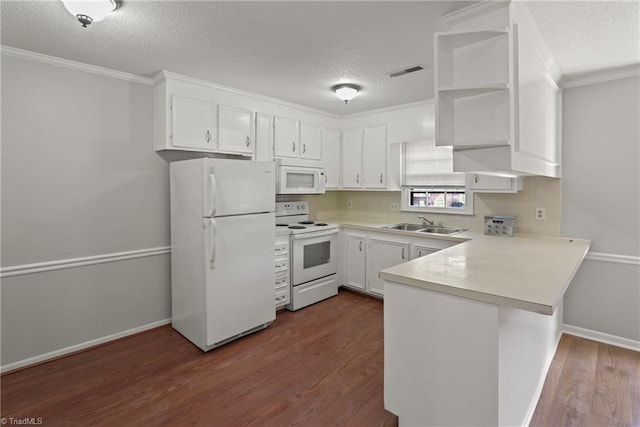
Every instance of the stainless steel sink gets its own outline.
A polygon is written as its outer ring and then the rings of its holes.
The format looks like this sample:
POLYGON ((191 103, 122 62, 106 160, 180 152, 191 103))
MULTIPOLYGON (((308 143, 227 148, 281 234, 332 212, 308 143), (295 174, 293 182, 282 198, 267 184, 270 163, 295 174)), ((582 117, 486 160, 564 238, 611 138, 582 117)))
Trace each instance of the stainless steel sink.
POLYGON ((397 230, 412 231, 417 231, 421 230, 426 227, 425 226, 421 224, 401 223, 397 223, 399 224, 394 224, 383 227, 385 228, 397 230))
POLYGON ((424 233, 432 234, 449 235, 464 231, 463 229, 449 227, 431 226, 426 226, 422 224, 402 223, 398 223, 385 226, 383 228, 398 230, 409 231, 414 231, 424 233))
POLYGON ((419 232, 426 233, 439 234, 443 234, 448 235, 456 233, 463 231, 462 229, 446 227, 427 227, 422 229, 416 230, 419 232))

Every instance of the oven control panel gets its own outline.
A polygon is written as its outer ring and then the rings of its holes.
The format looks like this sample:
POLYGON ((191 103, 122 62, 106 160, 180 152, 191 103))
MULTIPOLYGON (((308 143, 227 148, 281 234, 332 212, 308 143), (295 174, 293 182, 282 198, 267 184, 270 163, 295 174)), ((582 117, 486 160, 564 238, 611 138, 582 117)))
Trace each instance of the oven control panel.
POLYGON ((484 216, 484 234, 487 235, 506 236, 511 238, 514 234, 514 228, 515 216, 484 216))
POLYGON ((276 217, 280 216, 295 215, 308 214, 308 201, 296 201, 294 202, 276 202, 276 217))

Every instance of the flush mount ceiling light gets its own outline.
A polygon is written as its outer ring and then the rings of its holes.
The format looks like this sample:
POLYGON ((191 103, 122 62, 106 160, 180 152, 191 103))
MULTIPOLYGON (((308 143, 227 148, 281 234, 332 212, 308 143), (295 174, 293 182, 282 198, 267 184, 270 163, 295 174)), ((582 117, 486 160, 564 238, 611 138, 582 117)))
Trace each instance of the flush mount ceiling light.
POLYGON ((332 87, 332 91, 336 94, 336 96, 345 102, 345 104, 356 96, 357 96, 361 88, 357 85, 353 84, 340 84, 332 87))
POLYGON ((85 28, 92 23, 101 21, 109 14, 116 9, 118 5, 115 0, 62 0, 65 7, 71 14, 75 16, 82 25, 85 28))

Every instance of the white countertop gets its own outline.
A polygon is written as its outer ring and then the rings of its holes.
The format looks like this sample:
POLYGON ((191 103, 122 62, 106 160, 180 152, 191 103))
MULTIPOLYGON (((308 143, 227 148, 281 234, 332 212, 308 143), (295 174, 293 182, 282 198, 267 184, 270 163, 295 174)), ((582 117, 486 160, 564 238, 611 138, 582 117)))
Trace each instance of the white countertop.
MULTIPOLYGON (((420 235, 419 237, 437 238, 461 243, 446 249, 380 271, 380 277, 385 280, 485 302, 544 314, 551 315, 560 302, 575 273, 589 250, 590 240, 533 236, 497 237, 467 231, 451 236, 420 235)), ((339 222, 344 226, 415 237, 417 233, 379 228, 383 225, 365 221, 344 220, 339 222)))

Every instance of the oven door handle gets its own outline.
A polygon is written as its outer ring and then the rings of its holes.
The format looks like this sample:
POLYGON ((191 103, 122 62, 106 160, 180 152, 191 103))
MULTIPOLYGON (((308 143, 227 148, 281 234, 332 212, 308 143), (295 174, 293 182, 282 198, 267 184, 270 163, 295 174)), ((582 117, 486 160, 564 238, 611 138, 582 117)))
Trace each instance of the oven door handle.
POLYGON ((340 231, 337 229, 332 229, 330 230, 324 230, 315 232, 311 232, 298 234, 291 235, 294 240, 300 240, 318 237, 327 235, 336 234, 340 231))

